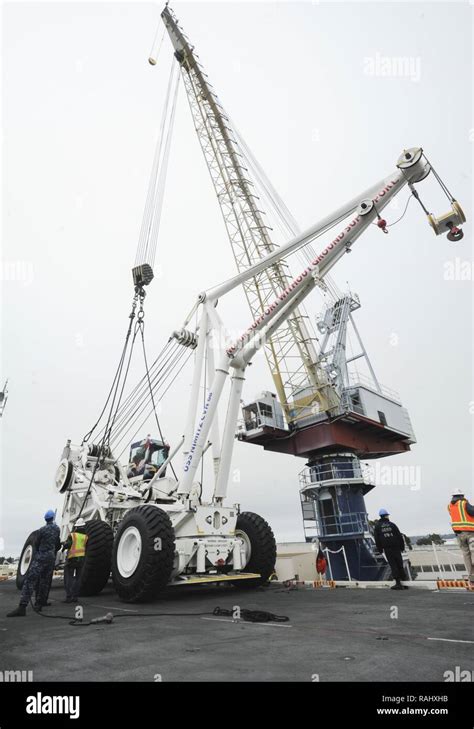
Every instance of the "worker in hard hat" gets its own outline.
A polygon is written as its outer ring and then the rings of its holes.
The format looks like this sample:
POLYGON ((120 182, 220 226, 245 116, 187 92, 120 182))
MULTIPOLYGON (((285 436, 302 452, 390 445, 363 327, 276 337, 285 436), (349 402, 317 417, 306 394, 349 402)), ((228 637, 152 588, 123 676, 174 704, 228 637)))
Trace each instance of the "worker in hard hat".
POLYGON ((35 609, 40 611, 47 603, 47 598, 51 583, 51 579, 54 568, 57 553, 60 547, 60 529, 55 523, 55 511, 48 510, 44 516, 46 523, 37 533, 34 555, 24 581, 21 594, 19 606, 6 616, 10 617, 25 616, 27 606, 35 589, 37 594, 35 609))
POLYGON ((84 566, 88 536, 85 532, 85 520, 79 517, 76 521, 73 529, 63 546, 63 550, 68 550, 64 572, 64 582, 66 593, 66 599, 62 602, 71 603, 77 603, 78 601, 82 571, 84 566))
POLYGON ((384 508, 380 508, 379 513, 380 518, 376 523, 374 529, 374 536, 377 549, 381 552, 383 551, 392 571, 392 577, 395 581, 395 584, 390 589, 401 590, 409 588, 401 583, 405 578, 402 553, 405 548, 403 536, 398 528, 389 518, 389 512, 384 508))
POLYGON ((456 535, 458 543, 462 553, 465 566, 468 574, 469 586, 472 590, 474 587, 474 506, 469 503, 461 489, 458 489, 453 492, 451 500, 448 506, 448 511, 450 515, 452 528, 456 535))

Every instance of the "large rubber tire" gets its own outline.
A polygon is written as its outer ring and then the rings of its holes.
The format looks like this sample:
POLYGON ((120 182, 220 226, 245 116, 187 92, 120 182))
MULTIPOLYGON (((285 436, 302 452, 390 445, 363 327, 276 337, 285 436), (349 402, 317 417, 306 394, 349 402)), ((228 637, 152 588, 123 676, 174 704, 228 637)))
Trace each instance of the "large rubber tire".
POLYGON ((106 522, 98 520, 93 520, 86 523, 84 530, 88 537, 86 548, 86 554, 81 576, 80 593, 81 596, 93 596, 99 594, 106 585, 110 576, 113 541, 113 532, 110 526, 106 522))
POLYGON ((252 572, 261 574, 260 579, 248 579, 236 581, 233 583, 236 587, 243 588, 252 588, 257 587, 268 582, 275 569, 276 555, 276 544, 273 532, 268 524, 263 518, 256 514, 251 512, 243 512, 237 517, 236 534, 240 532, 244 534, 250 544, 251 550, 250 558, 243 572, 252 572))
POLYGON ((36 552, 36 543, 38 531, 33 531, 28 537, 24 545, 20 557, 16 577, 16 585, 19 590, 21 590, 36 552))
POLYGON ((112 561, 112 575, 115 588, 121 600, 128 602, 144 602, 153 599, 169 582, 173 568, 175 551, 174 531, 168 514, 160 508, 150 505, 143 505, 130 510, 120 524, 115 537, 112 561))

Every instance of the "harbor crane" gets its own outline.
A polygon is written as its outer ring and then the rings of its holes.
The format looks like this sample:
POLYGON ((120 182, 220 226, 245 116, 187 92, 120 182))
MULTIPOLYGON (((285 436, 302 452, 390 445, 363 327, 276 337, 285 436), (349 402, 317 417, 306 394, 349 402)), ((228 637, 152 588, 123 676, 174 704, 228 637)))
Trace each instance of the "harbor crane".
MULTIPOLYGON (((360 462, 407 452, 416 439, 407 409, 402 406, 398 394, 379 383, 357 327, 354 313, 360 306, 359 296, 352 293, 341 293, 327 275, 316 283, 326 295, 326 307, 317 324, 317 333, 312 330, 310 318, 299 304, 265 342, 263 347, 274 382, 275 393, 265 391, 244 406, 238 436, 241 440, 274 452, 290 454, 307 460, 300 477, 300 495, 306 541, 317 539, 333 552, 332 569, 333 575, 345 580, 348 566, 352 576, 361 579, 384 579, 388 568, 376 551, 370 532, 364 497, 375 486, 360 462), (348 334, 355 335, 358 351, 348 356, 348 334), (365 366, 368 377, 359 372, 359 364, 365 366)), ((210 174, 238 271, 243 272, 276 248, 264 211, 265 201, 287 234, 297 235, 298 226, 240 135, 212 86, 193 45, 184 32, 172 10, 166 6, 161 15, 179 65, 196 133, 210 174)), ((286 289, 292 279, 287 260, 284 256, 242 283, 251 313, 257 320, 280 290, 286 289)), ((460 240, 463 232, 455 225, 464 215, 435 171, 433 171, 451 203, 451 210, 439 220, 429 214, 410 182, 411 196, 419 201, 436 233, 446 232, 450 241, 460 240)), ((310 242, 303 251, 310 262, 315 255, 310 242)), ((384 233, 388 233, 387 224, 378 214, 376 223, 384 233)), ((341 216, 347 216, 347 209, 342 209, 341 216)), ((154 63, 153 51, 149 61, 154 63)))

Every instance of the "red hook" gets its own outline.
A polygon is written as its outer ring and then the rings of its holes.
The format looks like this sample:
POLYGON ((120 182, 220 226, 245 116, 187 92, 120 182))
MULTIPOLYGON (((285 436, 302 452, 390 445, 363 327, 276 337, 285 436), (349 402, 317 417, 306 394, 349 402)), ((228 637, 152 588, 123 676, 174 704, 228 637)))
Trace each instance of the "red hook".
POLYGON ((449 239, 452 243, 453 242, 460 240, 464 237, 464 234, 461 228, 457 228, 459 227, 453 225, 447 235, 448 241, 449 239))

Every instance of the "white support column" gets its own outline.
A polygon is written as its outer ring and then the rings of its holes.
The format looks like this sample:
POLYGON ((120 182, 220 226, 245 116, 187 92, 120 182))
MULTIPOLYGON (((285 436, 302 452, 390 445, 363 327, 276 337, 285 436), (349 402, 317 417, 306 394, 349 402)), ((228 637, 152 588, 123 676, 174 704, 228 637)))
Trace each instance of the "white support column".
POLYGON ((213 381, 209 389, 201 415, 198 419, 190 445, 188 455, 183 467, 184 473, 178 489, 178 494, 183 495, 189 494, 198 467, 201 460, 203 450, 208 438, 212 424, 216 414, 218 405, 229 371, 229 357, 225 353, 215 371, 213 381))
MULTIPOLYGON (((218 411, 216 411, 211 431, 212 451, 214 473, 215 481, 217 480, 217 475, 219 470, 220 458, 220 451, 221 447, 220 438, 219 420, 218 411)), ((207 362, 208 382, 212 382, 215 370, 215 362, 213 344, 211 339, 208 343, 207 356, 207 362)))
POLYGON ((183 464, 186 464, 195 427, 202 370, 205 349, 206 345, 208 318, 207 308, 204 304, 202 311, 199 328, 198 342, 196 350, 194 371, 188 408, 184 440, 183 459, 183 464))
POLYGON ((235 369, 232 378, 231 390, 223 435, 220 463, 214 493, 214 500, 222 500, 226 497, 236 431, 237 422, 239 414, 243 384, 245 379, 245 369, 235 369))

